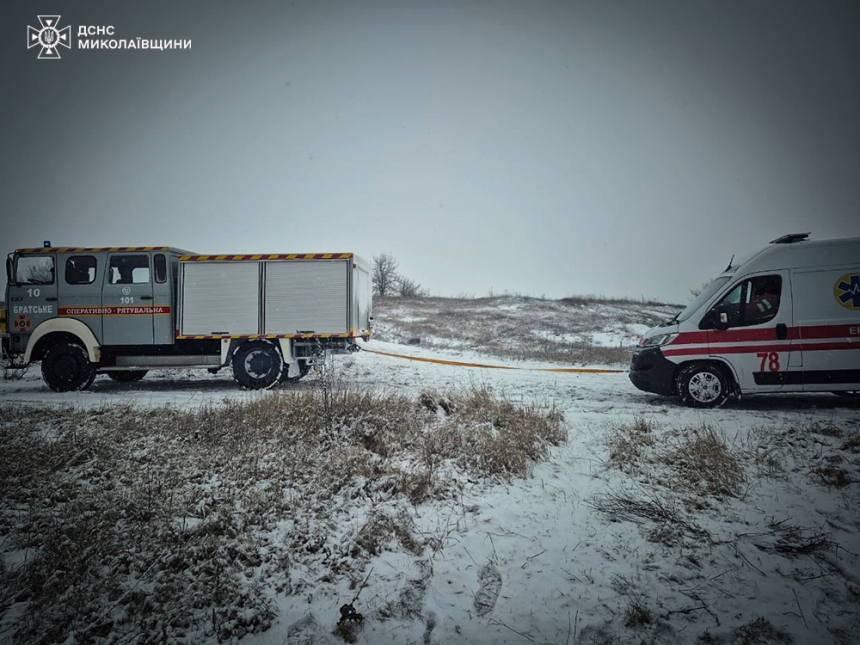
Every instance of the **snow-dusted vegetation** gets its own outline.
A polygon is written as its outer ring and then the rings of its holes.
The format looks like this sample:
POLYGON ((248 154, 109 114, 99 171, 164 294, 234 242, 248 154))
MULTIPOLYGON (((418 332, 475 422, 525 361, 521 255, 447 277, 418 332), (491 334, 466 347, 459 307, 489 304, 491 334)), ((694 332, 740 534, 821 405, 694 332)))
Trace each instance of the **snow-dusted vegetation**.
POLYGON ((860 403, 827 394, 749 397, 720 410, 699 411, 635 390, 623 372, 569 374, 538 371, 551 366, 596 366, 622 370, 639 333, 674 308, 653 303, 503 297, 490 299, 380 299, 375 310, 379 334, 365 349, 425 359, 499 366, 495 369, 416 361, 366 351, 336 358, 298 384, 263 393, 242 392, 225 373, 167 371, 128 385, 98 377, 90 391, 60 394, 47 390, 36 371, 0 382, 0 641, 12 643, 378 643, 853 643, 860 624, 860 517, 855 507, 860 479, 860 403))

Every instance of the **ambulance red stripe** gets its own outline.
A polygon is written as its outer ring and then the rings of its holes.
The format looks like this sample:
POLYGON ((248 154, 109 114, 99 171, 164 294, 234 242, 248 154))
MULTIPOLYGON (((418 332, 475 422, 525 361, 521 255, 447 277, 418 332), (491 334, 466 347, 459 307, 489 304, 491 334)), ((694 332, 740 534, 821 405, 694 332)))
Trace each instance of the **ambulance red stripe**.
POLYGON ((842 341, 840 342, 780 344, 746 345, 723 346, 714 344, 707 346, 664 348, 662 352, 664 356, 711 355, 769 352, 778 352, 852 350, 860 350, 860 341, 842 341))

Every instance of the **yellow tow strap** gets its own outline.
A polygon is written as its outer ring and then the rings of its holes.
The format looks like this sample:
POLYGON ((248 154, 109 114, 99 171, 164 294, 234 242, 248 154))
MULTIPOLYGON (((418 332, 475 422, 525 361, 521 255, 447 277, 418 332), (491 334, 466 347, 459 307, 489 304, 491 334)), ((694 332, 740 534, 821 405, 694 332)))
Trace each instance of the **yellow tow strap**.
POLYGON ((583 368, 524 368, 518 367, 461 362, 457 361, 437 359, 402 355, 381 351, 362 348, 362 350, 370 353, 409 360, 423 362, 448 365, 467 367, 491 369, 514 370, 565 373, 623 373, 625 370, 609 369, 583 368))

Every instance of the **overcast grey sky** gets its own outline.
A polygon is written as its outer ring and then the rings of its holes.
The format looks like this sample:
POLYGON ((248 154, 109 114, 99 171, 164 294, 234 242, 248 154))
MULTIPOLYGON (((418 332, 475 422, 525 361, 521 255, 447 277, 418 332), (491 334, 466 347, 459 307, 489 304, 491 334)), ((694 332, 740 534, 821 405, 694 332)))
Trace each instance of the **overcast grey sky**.
POLYGON ((56 245, 172 245, 204 253, 352 251, 366 257, 391 251, 404 273, 438 296, 511 292, 552 297, 586 293, 686 301, 690 291, 723 269, 733 253, 744 254, 787 232, 812 231, 815 238, 860 236, 860 2, 815 0, 439 1, 135 2, 11 1, 0 6, 2 253, 49 239, 56 245), (115 38, 192 40, 191 50, 151 51, 78 49, 80 25, 114 26, 115 38), (72 26, 73 48, 60 50, 61 60, 37 60, 39 48, 26 49, 27 26, 39 27, 38 15, 61 14, 59 27, 72 26))

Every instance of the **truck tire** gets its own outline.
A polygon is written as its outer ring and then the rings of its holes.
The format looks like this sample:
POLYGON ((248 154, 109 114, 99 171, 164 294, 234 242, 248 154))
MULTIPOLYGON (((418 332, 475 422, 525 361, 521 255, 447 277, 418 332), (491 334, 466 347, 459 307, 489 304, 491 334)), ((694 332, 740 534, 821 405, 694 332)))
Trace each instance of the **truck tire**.
POLYGON ((288 370, 288 365, 284 365, 280 380, 281 383, 293 383, 297 382, 306 376, 310 370, 310 366, 307 361, 298 360, 297 362, 299 367, 299 374, 293 377, 288 376, 289 368, 288 370))
POLYGON ((124 370, 120 371, 110 371, 106 372, 110 379, 118 382, 125 383, 133 382, 141 380, 147 374, 148 370, 124 370))
POLYGON ((91 384, 95 375, 95 366, 90 363, 86 350, 79 345, 65 341, 53 345, 47 352, 43 358, 41 364, 42 375, 45 382, 51 389, 57 392, 74 391, 84 389, 91 384))
POLYGON ((274 344, 266 339, 247 341, 238 347, 232 357, 232 367, 234 379, 243 388, 253 390, 271 388, 279 379, 285 367, 280 352, 274 344))
POLYGON ((696 362, 681 369, 676 378, 676 388, 681 401, 687 406, 699 408, 709 408, 722 406, 729 398, 733 390, 732 380, 721 367, 714 363, 706 362, 696 362))

